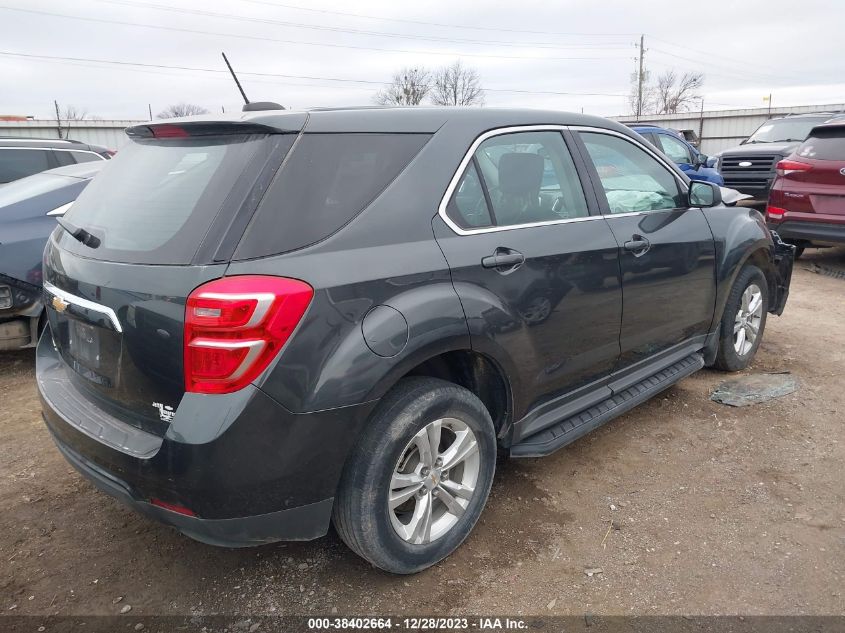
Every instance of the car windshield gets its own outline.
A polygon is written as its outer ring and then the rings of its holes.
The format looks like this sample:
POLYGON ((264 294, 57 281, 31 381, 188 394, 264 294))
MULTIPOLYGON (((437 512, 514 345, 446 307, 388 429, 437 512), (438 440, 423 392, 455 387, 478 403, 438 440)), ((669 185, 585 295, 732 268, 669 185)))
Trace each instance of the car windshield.
POLYGON ((77 180, 63 176, 48 174, 37 174, 0 186, 0 209, 34 197, 57 190, 77 180))
POLYGON ((789 141, 804 141, 812 128, 820 123, 825 121, 827 117, 819 117, 817 118, 789 118, 770 120, 757 129, 748 139, 746 143, 763 143, 789 141))

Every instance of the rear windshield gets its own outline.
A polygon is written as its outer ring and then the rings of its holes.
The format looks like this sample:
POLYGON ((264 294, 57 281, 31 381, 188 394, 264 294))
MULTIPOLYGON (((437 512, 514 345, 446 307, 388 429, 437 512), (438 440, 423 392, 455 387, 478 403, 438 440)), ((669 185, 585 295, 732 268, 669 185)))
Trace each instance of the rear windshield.
POLYGON ((839 126, 826 130, 816 130, 801 146, 797 152, 798 156, 818 160, 824 160, 845 161, 845 126, 839 126))
POLYGON ((62 231, 57 234, 61 248, 92 258, 131 263, 189 264, 213 221, 224 206, 237 206, 243 201, 229 199, 236 182, 266 137, 262 135, 222 135, 179 139, 140 139, 127 143, 83 192, 66 215, 66 222, 86 230, 100 238, 101 244, 95 250, 83 245, 62 231))
POLYGON ((746 143, 759 143, 793 141, 803 141, 807 136, 813 127, 826 120, 825 118, 785 118, 771 120, 759 127, 748 139, 746 143))
POLYGON ((326 238, 350 221, 372 202, 396 177, 420 150, 431 136, 426 134, 381 134, 359 133, 323 134, 304 134, 293 148, 284 166, 273 182, 235 253, 235 259, 246 259, 281 253, 304 247, 326 238))

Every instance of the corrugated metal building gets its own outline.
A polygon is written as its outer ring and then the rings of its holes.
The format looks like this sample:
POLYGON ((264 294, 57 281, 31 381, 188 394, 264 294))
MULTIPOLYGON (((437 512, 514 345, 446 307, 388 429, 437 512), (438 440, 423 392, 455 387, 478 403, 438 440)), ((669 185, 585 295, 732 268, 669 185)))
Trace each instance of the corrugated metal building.
MULTIPOLYGON (((84 120, 78 121, 62 122, 62 132, 61 137, 106 147, 110 149, 117 149, 128 140, 124 132, 124 128, 143 122, 131 120, 84 120)), ((60 138, 56 120, 46 120, 6 121, 0 120, 0 137, 23 137, 56 139, 60 138)))
MULTIPOLYGON (((648 123, 687 132, 692 132, 698 140, 701 151, 709 155, 734 146, 747 137, 769 118, 800 113, 845 111, 845 103, 813 106, 800 106, 781 108, 769 108, 691 112, 663 115, 649 115, 640 117, 640 123, 648 123)), ((622 123, 630 124, 636 122, 636 116, 611 117, 622 123)))

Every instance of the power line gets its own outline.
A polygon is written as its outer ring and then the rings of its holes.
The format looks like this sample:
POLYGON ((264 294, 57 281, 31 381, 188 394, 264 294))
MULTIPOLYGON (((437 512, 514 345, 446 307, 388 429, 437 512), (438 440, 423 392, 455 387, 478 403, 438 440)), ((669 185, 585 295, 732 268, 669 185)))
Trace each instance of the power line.
POLYGON ((271 25, 328 32, 336 32, 368 36, 455 43, 464 43, 478 45, 491 45, 522 48, 539 48, 569 50, 625 50, 630 46, 593 44, 562 45, 551 42, 530 42, 526 43, 500 40, 484 40, 387 32, 323 25, 318 25, 255 17, 237 15, 197 9, 193 9, 143 2, 136 2, 129 0, 94 0, 103 3, 122 6, 145 8, 184 14, 271 25))
POLYGON ((534 35, 572 36, 591 37, 629 37, 635 33, 597 33, 542 31, 478 26, 462 25, 398 18, 388 18, 381 16, 312 8, 282 3, 271 2, 264 0, 242 0, 247 3, 284 8, 315 13, 401 23, 460 29, 509 33, 518 33, 534 35))
MULTIPOLYGON (((150 73, 152 69, 210 73, 227 75, 227 70, 199 67, 156 64, 141 62, 132 62, 117 60, 55 56, 54 56, 0 51, 0 56, 28 58, 38 60, 60 62, 72 64, 96 64, 115 65, 123 67, 130 67, 129 70, 142 70, 150 73)), ((344 83, 365 84, 365 86, 387 86, 390 82, 362 79, 310 76, 260 72, 253 72, 238 70, 240 75, 263 78, 271 77, 344 83)), ((564 96, 592 96, 625 97, 628 95, 614 93, 573 92, 555 91, 543 91, 506 88, 485 88, 484 91, 523 94, 542 94, 564 96)))
POLYGON ((218 37, 230 37, 253 40, 310 46, 398 53, 408 53, 418 55, 447 55, 453 57, 463 57, 509 59, 518 59, 536 61, 590 61, 614 59, 627 59, 626 56, 580 57, 540 57, 467 53, 461 53, 442 51, 398 49, 361 46, 332 43, 321 43, 297 40, 291 40, 250 35, 217 32, 160 25, 154 25, 92 17, 76 16, 51 12, 4 6, 0 6, 0 9, 38 15, 43 15, 87 22, 93 22, 176 32, 197 34, 218 37))

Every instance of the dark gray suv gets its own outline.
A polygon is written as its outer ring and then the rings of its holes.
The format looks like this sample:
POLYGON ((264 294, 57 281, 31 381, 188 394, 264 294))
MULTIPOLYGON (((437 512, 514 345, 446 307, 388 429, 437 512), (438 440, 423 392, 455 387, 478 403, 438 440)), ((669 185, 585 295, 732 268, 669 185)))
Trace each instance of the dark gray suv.
POLYGON ((332 519, 344 542, 374 565, 398 573, 414 573, 449 555, 468 535, 486 503, 498 453, 523 458, 549 454, 706 365, 732 371, 748 366, 760 343, 768 313, 781 314, 788 294, 794 251, 772 236, 757 211, 723 206, 718 186, 688 180, 672 163, 626 128, 605 119, 557 112, 456 108, 252 112, 217 120, 184 119, 129 128, 130 142, 79 197, 47 244, 43 277, 50 322, 37 348, 37 379, 47 425, 65 457, 100 489, 194 538, 215 545, 244 546, 286 539, 312 539, 325 534, 332 519))

